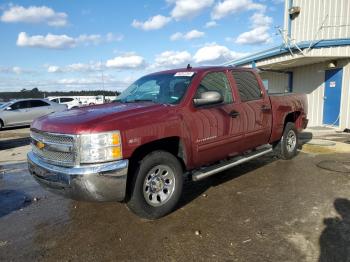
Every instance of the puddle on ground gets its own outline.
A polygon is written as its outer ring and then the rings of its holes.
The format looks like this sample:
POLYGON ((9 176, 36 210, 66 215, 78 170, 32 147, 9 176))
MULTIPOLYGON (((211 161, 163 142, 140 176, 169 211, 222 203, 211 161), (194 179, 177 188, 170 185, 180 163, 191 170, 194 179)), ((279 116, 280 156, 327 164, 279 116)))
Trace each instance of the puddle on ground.
POLYGON ((320 168, 340 173, 349 173, 350 175, 350 161, 341 161, 329 160, 325 160, 320 162, 316 165, 320 168))
POLYGON ((16 190, 6 189, 2 190, 0 190, 0 218, 14 211, 19 210, 31 204, 32 201, 29 195, 28 195, 24 192, 16 190))
POLYGON ((309 144, 305 144, 304 146, 303 144, 302 150, 303 152, 317 154, 324 154, 335 153, 336 151, 336 149, 334 147, 326 146, 313 145, 309 144))

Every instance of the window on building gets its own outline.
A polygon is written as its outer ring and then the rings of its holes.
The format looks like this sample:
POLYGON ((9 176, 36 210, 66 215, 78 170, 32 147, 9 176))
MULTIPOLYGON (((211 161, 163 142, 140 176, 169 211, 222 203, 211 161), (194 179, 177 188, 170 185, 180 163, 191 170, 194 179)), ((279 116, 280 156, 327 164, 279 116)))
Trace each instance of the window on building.
POLYGON ((244 71, 231 71, 236 83, 239 93, 242 102, 261 99, 260 98, 262 97, 262 93, 259 86, 258 82, 255 76, 252 72, 244 71))
POLYGON ((214 72, 206 75, 202 80, 196 92, 195 98, 199 98, 201 97, 201 93, 209 91, 216 91, 220 93, 222 95, 224 103, 231 103, 233 102, 232 95, 232 91, 229 83, 225 73, 221 72, 214 72))
POLYGON ((262 81, 264 86, 267 91, 268 91, 269 82, 268 79, 263 79, 262 81))

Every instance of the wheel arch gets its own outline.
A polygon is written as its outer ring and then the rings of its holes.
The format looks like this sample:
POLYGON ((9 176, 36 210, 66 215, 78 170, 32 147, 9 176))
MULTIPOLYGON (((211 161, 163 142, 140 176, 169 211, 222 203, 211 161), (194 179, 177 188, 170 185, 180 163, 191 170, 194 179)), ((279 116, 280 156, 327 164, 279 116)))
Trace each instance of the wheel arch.
POLYGON ((187 156, 184 144, 180 137, 172 136, 174 137, 168 137, 152 141, 142 145, 135 149, 130 158, 130 161, 135 163, 139 161, 150 152, 158 150, 163 150, 168 152, 172 154, 177 157, 180 161, 184 169, 185 167, 186 169, 187 157, 187 156))
POLYGON ((283 130, 288 122, 294 123, 297 129, 299 129, 301 126, 302 125, 301 120, 302 120, 301 115, 302 115, 300 111, 294 111, 287 114, 284 119, 284 123, 283 130))

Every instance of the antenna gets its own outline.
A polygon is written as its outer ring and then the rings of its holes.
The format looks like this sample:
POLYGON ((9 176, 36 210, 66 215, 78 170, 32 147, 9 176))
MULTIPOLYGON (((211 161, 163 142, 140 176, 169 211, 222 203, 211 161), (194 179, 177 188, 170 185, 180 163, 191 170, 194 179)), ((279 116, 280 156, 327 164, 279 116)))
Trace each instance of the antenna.
POLYGON ((294 56, 293 50, 294 48, 297 49, 304 57, 304 53, 303 52, 295 42, 294 44, 293 42, 293 46, 291 45, 292 41, 294 42, 292 38, 284 33, 286 32, 279 27, 279 26, 275 28, 277 29, 280 36, 281 36, 285 47, 288 48, 289 51, 292 56, 294 56))

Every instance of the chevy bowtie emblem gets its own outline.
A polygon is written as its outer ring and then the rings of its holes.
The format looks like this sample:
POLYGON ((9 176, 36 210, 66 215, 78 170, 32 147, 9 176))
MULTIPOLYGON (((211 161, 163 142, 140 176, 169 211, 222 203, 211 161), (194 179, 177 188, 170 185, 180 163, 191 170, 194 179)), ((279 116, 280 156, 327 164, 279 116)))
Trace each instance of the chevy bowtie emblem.
POLYGON ((40 149, 43 149, 45 146, 46 145, 42 142, 41 141, 37 141, 36 143, 36 147, 40 149))

